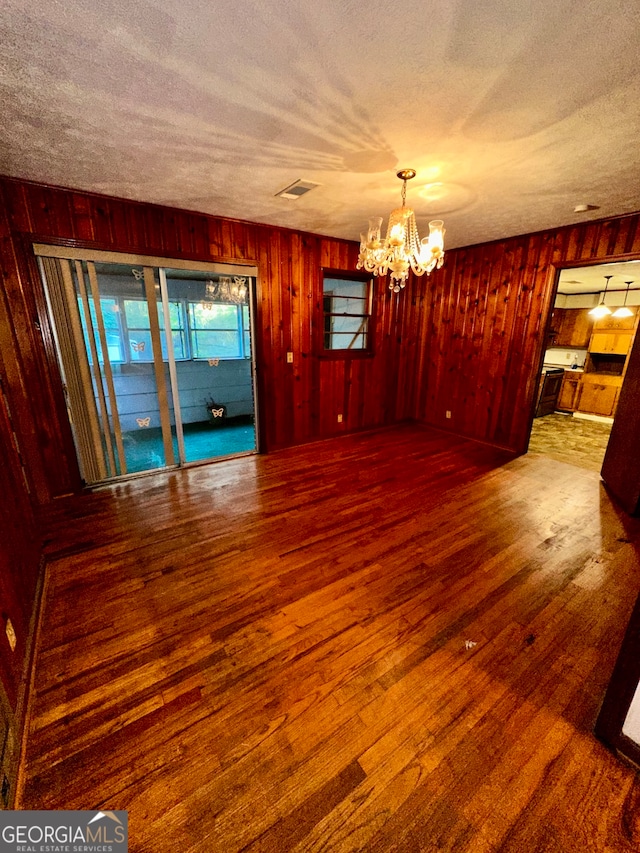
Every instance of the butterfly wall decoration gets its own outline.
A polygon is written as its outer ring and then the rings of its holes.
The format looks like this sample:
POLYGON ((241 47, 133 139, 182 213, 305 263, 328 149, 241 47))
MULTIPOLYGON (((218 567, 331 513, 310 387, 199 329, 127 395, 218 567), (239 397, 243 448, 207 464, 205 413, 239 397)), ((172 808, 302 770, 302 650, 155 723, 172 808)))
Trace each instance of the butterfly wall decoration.
POLYGON ((143 279, 144 275, 144 270, 132 269, 131 271, 136 280, 139 281, 143 279))
POLYGON ((132 340, 131 339, 130 344, 134 352, 144 352, 145 348, 145 341, 137 342, 132 340))
POLYGON ((138 425, 140 428, 149 427, 150 425, 150 416, 143 418, 137 418, 136 421, 138 425))
POLYGON ((212 407, 211 412, 214 418, 219 417, 223 417, 224 413, 224 408, 222 407, 220 408, 213 408, 212 407))
POLYGON ((212 359, 208 359, 208 362, 209 366, 216 366, 216 368, 219 364, 220 360, 219 358, 210 358, 212 359))

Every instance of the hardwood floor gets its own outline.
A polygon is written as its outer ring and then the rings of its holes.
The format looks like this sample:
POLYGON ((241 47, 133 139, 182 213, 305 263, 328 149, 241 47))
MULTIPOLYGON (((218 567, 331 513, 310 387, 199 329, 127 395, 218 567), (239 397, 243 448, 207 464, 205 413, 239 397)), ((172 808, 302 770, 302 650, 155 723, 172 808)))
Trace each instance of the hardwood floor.
POLYGON ((631 520, 613 507, 596 473, 541 457, 512 457, 420 426, 407 426, 130 482, 53 505, 48 521, 48 585, 19 807, 129 809, 130 850, 143 853, 219 851, 428 851, 483 852, 637 851, 640 847, 640 784, 635 772, 617 761, 591 733, 640 582, 640 519, 631 520))

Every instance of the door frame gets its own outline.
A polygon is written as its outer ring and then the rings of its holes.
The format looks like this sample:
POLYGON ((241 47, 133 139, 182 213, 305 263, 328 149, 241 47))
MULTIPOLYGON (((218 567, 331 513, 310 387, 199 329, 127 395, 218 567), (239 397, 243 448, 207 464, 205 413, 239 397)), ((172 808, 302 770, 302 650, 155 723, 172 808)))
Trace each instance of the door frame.
MULTIPOLYGON (((166 270, 183 270, 189 272, 202 272, 214 275, 240 275, 249 277, 248 303, 249 307, 251 350, 250 366, 256 453, 262 452, 261 438, 263 431, 260 421, 260 416, 256 344, 258 267, 256 262, 244 259, 212 262, 126 252, 117 252, 78 248, 52 244, 33 243, 32 247, 36 258, 43 283, 51 327, 56 345, 56 360, 64 382, 63 369, 60 363, 56 327, 53 318, 46 280, 41 263, 42 258, 65 260, 69 262, 111 263, 158 269, 159 273, 162 311, 166 313, 166 270)), ((179 467, 190 467, 231 458, 235 455, 188 462, 184 461, 184 451, 181 430, 176 430, 179 437, 179 464, 162 468, 111 477, 92 484, 83 483, 87 487, 96 487, 133 478, 175 470, 179 467)), ((176 423, 181 422, 178 401, 178 389, 171 335, 167 335, 171 392, 173 398, 176 423)), ((76 437, 70 420, 71 433, 76 437)))
MULTIPOLYGON (((523 454, 528 452, 538 400, 538 396, 544 361, 548 341, 559 283, 561 270, 585 267, 591 267, 609 264, 624 263, 630 261, 640 261, 640 255, 636 253, 626 253, 613 256, 600 256, 572 261, 568 259, 550 263, 550 269, 547 280, 551 291, 545 319, 542 325, 543 332, 541 349, 535 376, 535 384, 530 407, 529 424, 523 454)), ((631 359, 634 353, 630 353, 627 365, 627 375, 631 364, 631 359)), ((627 379, 625 374, 619 397, 620 397, 627 379)), ((633 346, 636 351, 640 363, 640 348, 633 346)), ((640 328, 635 338, 640 338, 640 328)))

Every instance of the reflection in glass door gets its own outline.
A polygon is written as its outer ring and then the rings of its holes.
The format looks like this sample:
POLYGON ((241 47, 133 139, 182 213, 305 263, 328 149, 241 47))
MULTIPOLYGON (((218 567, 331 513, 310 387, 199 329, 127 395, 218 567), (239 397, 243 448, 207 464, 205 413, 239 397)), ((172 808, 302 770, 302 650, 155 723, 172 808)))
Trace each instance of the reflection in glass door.
POLYGON ((160 269, 160 279, 165 309, 180 316, 181 327, 188 330, 187 349, 176 346, 169 360, 173 375, 174 409, 179 418, 181 441, 177 452, 182 464, 255 451, 256 442, 250 307, 251 303, 252 281, 250 276, 224 275, 176 269, 160 269))
POLYGON ((189 268, 195 265, 175 261, 171 269, 158 265, 156 259, 122 256, 84 252, 82 257, 63 257, 67 250, 36 246, 51 311, 69 411, 83 478, 91 484, 145 471, 152 471, 234 455, 256 452, 255 406, 251 324, 252 275, 242 275, 243 269, 207 265, 207 270, 189 268), (57 258, 48 257, 46 252, 56 251, 57 258))

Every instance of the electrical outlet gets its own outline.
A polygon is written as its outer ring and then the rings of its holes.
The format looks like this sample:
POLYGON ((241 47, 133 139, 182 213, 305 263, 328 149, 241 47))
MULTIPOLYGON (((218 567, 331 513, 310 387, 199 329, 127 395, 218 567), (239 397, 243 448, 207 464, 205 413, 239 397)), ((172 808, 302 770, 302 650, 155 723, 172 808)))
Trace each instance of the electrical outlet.
POLYGON ((342 423, 343 421, 343 415, 338 413, 337 418, 338 423, 342 423))
POLYGON ((287 363, 293 363, 294 358, 293 357, 293 353, 292 351, 288 351, 287 354, 287 363))
POLYGON ((449 410, 448 409, 445 413, 445 417, 448 419, 451 419, 452 415, 451 411, 449 410))

